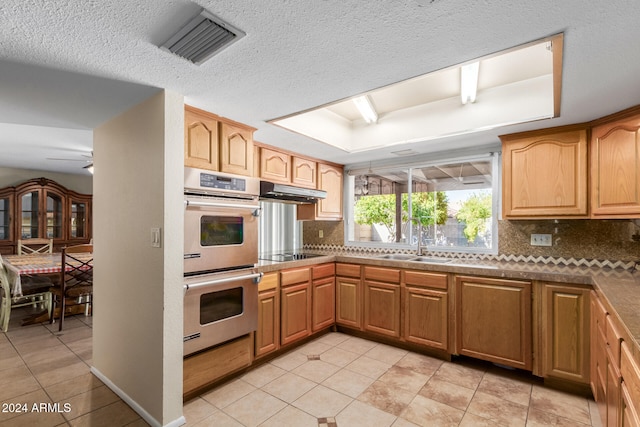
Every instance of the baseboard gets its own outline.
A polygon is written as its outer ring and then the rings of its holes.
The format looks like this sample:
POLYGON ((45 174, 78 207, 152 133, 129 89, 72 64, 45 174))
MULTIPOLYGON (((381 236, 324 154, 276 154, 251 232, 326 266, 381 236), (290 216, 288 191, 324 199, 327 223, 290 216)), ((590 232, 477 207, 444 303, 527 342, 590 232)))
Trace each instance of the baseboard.
POLYGON ((152 416, 134 400, 129 397, 126 393, 114 384, 96 368, 92 366, 90 371, 126 403, 148 423, 153 427, 177 427, 185 424, 186 422, 184 416, 180 416, 179 418, 164 425, 152 416))

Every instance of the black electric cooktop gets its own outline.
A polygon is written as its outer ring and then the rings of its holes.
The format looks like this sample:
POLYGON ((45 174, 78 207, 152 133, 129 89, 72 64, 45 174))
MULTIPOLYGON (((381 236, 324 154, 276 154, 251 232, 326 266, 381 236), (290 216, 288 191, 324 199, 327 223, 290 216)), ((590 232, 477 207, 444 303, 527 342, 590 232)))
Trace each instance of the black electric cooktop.
POLYGON ((280 262, 300 260, 323 256, 321 255, 315 254, 299 253, 288 252, 284 253, 281 253, 265 255, 261 255, 260 259, 269 261, 280 262))

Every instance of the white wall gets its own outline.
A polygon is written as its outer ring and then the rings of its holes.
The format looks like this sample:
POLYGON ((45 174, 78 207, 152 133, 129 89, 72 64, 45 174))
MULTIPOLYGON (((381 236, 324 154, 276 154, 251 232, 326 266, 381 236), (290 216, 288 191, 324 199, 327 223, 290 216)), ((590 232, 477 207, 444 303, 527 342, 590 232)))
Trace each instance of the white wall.
POLYGON ((84 194, 93 194, 93 179, 91 175, 71 174, 58 173, 38 170, 20 169, 16 168, 0 167, 0 188, 11 186, 15 186, 33 178, 37 178, 44 177, 52 180, 71 190, 84 194))
POLYGON ((182 324, 183 170, 183 149, 184 109, 182 96, 165 91, 136 106, 94 130, 94 238, 95 246, 93 360, 93 371, 153 425, 179 425, 182 420, 182 324), (162 228, 162 248, 153 248, 150 244, 150 231, 152 227, 162 228))

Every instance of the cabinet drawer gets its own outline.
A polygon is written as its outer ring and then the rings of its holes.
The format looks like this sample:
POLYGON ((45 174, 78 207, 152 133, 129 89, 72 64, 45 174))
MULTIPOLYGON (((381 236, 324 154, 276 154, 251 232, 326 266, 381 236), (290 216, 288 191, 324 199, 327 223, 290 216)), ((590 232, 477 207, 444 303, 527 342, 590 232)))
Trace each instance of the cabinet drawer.
POLYGON ((310 268, 306 267, 305 268, 301 268, 282 271, 281 274, 281 286, 287 286, 299 283, 308 282, 310 279, 310 268))
POLYGON ((344 277, 351 277, 360 278, 360 272, 361 270, 360 265, 336 263, 336 275, 344 277))
POLYGON ((624 384, 626 385, 630 398, 630 403, 636 415, 640 413, 640 369, 635 361, 629 348, 626 342, 623 342, 621 346, 621 356, 620 369, 624 384))
POLYGON ((620 364, 620 351, 622 339, 617 327, 614 323, 614 318, 609 314, 606 318, 606 337, 608 346, 611 351, 613 357, 612 362, 614 362, 616 367, 619 368, 620 364))
POLYGON ((365 266, 364 271, 364 275, 365 279, 388 283, 400 283, 400 270, 396 269, 382 268, 365 266))
POLYGON ((312 276, 314 280, 317 279, 336 275, 335 274, 335 263, 327 263, 329 264, 324 264, 312 267, 312 276))
POLYGON ((258 285, 258 292, 262 292, 267 290, 276 289, 278 285, 278 272, 273 272, 269 273, 265 273, 258 285))
POLYGON ((447 290, 447 275, 442 273, 431 273, 415 271, 403 271, 404 283, 408 285, 435 288, 447 290))

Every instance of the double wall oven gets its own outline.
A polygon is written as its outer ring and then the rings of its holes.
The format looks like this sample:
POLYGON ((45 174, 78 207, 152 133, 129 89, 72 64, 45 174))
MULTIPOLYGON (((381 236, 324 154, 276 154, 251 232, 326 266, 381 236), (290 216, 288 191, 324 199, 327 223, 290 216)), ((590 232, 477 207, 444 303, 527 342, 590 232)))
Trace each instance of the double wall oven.
POLYGON ((192 168, 185 168, 185 183, 184 302, 184 352, 185 356, 249 333, 257 329, 258 293, 257 284, 262 276, 257 272, 258 252, 259 180, 251 177, 244 177, 192 168))

